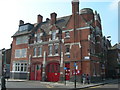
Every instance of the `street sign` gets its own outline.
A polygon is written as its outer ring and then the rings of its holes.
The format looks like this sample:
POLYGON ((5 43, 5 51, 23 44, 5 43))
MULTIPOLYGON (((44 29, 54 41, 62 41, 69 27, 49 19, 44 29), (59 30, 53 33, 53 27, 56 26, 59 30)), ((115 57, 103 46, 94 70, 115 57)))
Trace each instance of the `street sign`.
POLYGON ((64 71, 65 70, 68 68, 64 67, 64 71))
POLYGON ((77 66, 75 61, 74 66, 75 68, 77 66))

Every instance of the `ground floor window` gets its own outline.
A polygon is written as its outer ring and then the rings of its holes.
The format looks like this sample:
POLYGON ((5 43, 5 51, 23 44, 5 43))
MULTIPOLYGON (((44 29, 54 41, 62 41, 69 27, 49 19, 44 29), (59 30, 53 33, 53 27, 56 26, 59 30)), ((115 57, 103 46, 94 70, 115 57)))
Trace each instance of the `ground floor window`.
POLYGON ((27 72, 27 62, 13 62, 13 71, 15 71, 18 72, 16 71, 21 72, 27 72))

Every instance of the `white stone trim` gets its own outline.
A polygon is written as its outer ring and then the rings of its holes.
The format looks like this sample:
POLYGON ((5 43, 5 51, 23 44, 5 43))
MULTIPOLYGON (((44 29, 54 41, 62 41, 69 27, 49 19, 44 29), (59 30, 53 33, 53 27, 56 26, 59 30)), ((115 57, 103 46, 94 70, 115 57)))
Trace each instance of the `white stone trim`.
POLYGON ((65 55, 70 55, 70 52, 66 52, 65 55))
POLYGON ((64 43, 64 39, 62 39, 63 44, 64 43))
POLYGON ((62 32, 64 33, 68 31, 71 32, 69 31, 73 31, 73 29, 69 29, 67 30, 63 30, 62 32))
POLYGON ((52 31, 49 31, 49 34, 52 34, 52 31))
POLYGON ((58 31, 60 30, 56 30, 56 33, 60 32, 58 31))
POLYGON ((37 37, 37 34, 35 34, 34 37, 37 37))
POLYGON ((48 44, 48 46, 54 45, 52 44, 48 44))
POLYGON ((55 56, 59 56, 58 52, 57 54, 53 55, 55 56))
POLYGON ((82 27, 75 29, 78 30, 89 29, 91 28, 88 26, 84 27, 82 27))
POLYGON ((88 40, 90 40, 90 35, 88 35, 88 40))
POLYGON ((40 36, 44 35, 42 34, 44 33, 40 33, 40 36))
POLYGON ((37 56, 40 57, 42 57, 42 55, 37 56))
POLYGON ((54 45, 59 45, 59 43, 54 43, 54 45))
MULTIPOLYGON (((90 29, 90 26, 88 26, 84 27, 76 28, 76 30, 81 30, 86 29, 90 29)), ((67 30, 63 30, 62 32, 64 33, 68 31, 73 31, 75 29, 69 29, 67 30)))
POLYGON ((18 71, 11 71, 9 72, 16 73, 28 73, 30 72, 18 71))

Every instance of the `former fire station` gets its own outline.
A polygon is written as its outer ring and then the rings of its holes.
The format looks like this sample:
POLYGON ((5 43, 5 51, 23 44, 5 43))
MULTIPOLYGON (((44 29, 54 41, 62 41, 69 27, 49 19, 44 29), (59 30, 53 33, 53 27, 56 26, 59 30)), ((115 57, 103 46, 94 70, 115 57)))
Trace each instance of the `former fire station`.
POLYGON ((78 0, 74 0, 70 3, 72 3, 72 14, 68 16, 58 17, 57 18, 57 13, 54 12, 50 14, 50 18, 47 18, 46 21, 43 21, 43 16, 39 14, 37 17, 37 22, 34 24, 28 23, 24 23, 24 21, 20 20, 19 23, 19 28, 17 32, 12 36, 13 40, 12 45, 11 66, 11 78, 27 79, 34 80, 44 80, 53 82, 56 81, 64 80, 65 77, 66 79, 67 80, 72 80, 74 79, 74 75, 76 74, 78 79, 76 80, 80 80, 81 75, 84 74, 89 74, 91 78, 101 78, 105 73, 105 63, 102 63, 101 54, 101 53, 107 49, 107 44, 102 43, 105 42, 107 43, 107 40, 103 40, 101 21, 100 15, 99 15, 96 10, 95 13, 92 9, 88 8, 84 8, 79 11, 79 2, 78 0))

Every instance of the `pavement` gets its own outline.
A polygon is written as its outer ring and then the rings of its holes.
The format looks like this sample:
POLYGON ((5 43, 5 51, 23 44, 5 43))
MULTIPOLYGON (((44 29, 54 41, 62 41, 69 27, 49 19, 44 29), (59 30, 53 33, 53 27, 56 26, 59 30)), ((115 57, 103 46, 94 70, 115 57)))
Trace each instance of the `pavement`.
MULTIPOLYGON (((49 85, 49 88, 71 88, 71 89, 75 88, 75 86, 74 82, 66 81, 66 83, 65 85, 65 81, 61 82, 49 82, 35 81, 27 80, 13 79, 9 79, 5 81, 10 82, 27 82, 25 83, 29 82, 34 83, 38 83, 46 85, 49 85)), ((81 83, 77 82, 76 84, 76 88, 83 89, 83 88, 87 88, 97 86, 106 84, 118 81, 118 79, 110 79, 97 83, 84 84, 84 85, 81 83)), ((0 84, 1 84, 1 83, 0 82, 0 84)))

